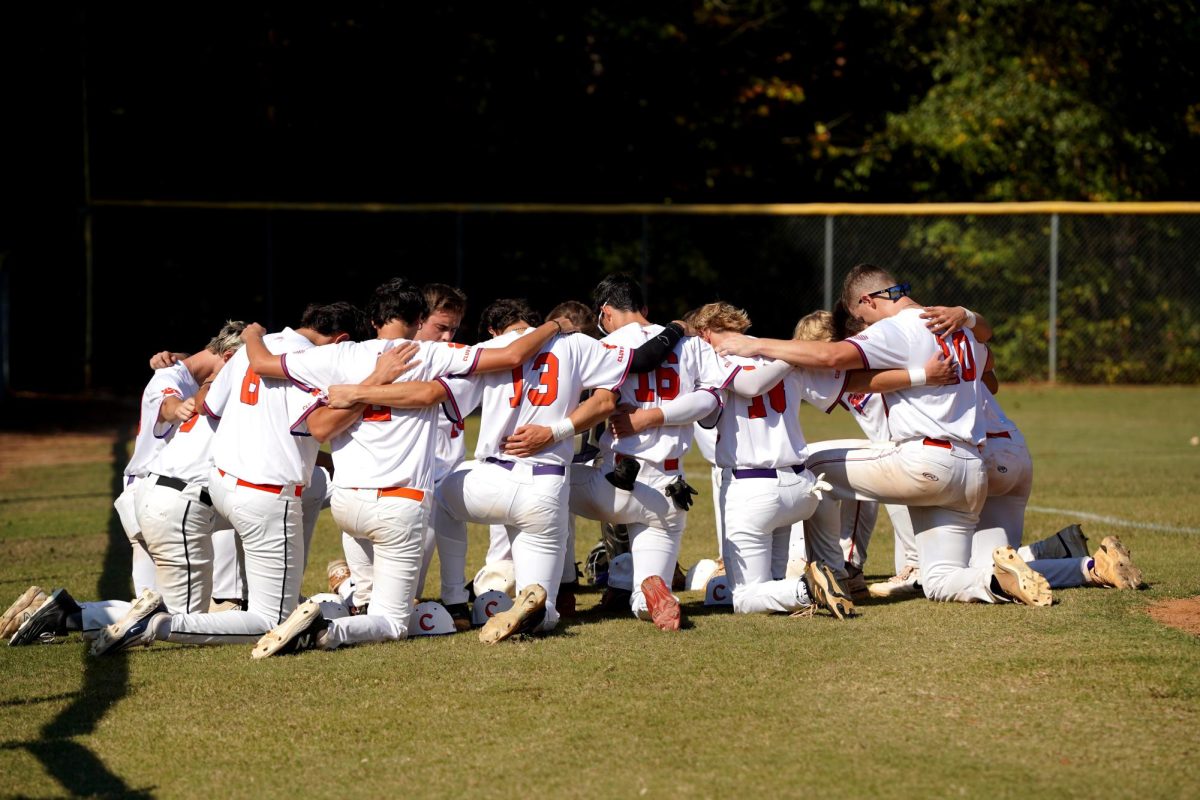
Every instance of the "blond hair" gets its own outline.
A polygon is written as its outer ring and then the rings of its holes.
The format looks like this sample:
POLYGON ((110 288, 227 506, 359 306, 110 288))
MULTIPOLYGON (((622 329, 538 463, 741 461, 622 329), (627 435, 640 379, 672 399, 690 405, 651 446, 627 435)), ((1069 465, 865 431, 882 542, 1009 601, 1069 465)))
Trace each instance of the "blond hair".
POLYGON ((800 319, 796 324, 792 336, 792 340, 832 342, 834 338, 834 331, 833 316, 831 312, 823 310, 817 310, 800 319))
POLYGON ((702 331, 710 331, 744 333, 751 325, 751 320, 747 312, 725 302, 708 303, 696 310, 688 322, 696 329, 702 331))
POLYGON ((241 334, 247 324, 242 321, 236 321, 228 320, 216 336, 212 338, 206 347, 207 350, 215 355, 222 356, 229 352, 236 350, 242 346, 241 334))

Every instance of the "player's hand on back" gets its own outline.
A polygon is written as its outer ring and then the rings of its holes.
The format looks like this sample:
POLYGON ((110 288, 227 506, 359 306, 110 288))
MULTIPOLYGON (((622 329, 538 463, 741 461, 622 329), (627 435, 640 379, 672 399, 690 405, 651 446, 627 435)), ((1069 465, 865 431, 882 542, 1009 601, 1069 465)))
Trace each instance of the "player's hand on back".
POLYGON ((698 335, 698 333, 695 328, 685 321, 676 319, 672 321, 672 324, 679 326, 682 330, 685 337, 694 337, 698 335))
POLYGON ((175 408, 172 416, 176 420, 182 422, 189 420, 196 412, 196 402, 194 396, 179 403, 175 408))
POLYGON ((173 365, 177 362, 176 355, 170 351, 160 351, 152 356, 149 361, 149 365, 152 370, 162 369, 173 365))
POLYGON ((569 334, 577 332, 578 328, 570 318, 563 316, 550 320, 560 325, 560 334, 569 334))
POLYGON ((926 385, 950 385, 959 383, 958 368, 957 362, 948 358, 942 353, 938 351, 924 366, 926 377, 926 385))
POLYGON ((523 425, 504 440, 504 453, 509 456, 520 457, 532 456, 554 442, 553 433, 549 426, 533 425, 523 425))
POLYGON ((943 337, 950 335, 964 327, 967 319, 965 307, 930 306, 924 308, 920 318, 927 320, 926 327, 938 336, 943 337))
POLYGON ((246 325, 241 334, 241 338, 244 340, 249 337, 260 339, 266 334, 266 329, 260 324, 256 322, 253 322, 246 325))
POLYGON ((407 342, 388 350, 379 356, 375 369, 372 374, 365 382, 372 382, 380 384, 390 384, 422 362, 412 360, 421 348, 414 342, 407 342))
POLYGON ((334 385, 327 388, 327 404, 329 408, 336 409, 349 409, 359 404, 356 399, 357 385, 334 385))

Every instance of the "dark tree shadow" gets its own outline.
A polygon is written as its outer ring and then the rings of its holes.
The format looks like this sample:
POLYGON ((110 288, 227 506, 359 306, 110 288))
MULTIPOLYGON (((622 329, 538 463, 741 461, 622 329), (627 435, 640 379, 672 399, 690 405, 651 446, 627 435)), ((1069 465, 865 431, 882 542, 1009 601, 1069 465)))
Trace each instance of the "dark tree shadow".
MULTIPOLYGON (((71 795, 111 797, 153 797, 151 789, 133 789, 106 766, 96 754, 75 739, 92 733, 108 711, 128 693, 129 668, 126 654, 121 653, 105 658, 93 658, 85 652, 83 656, 84 675, 81 688, 69 705, 43 727, 39 740, 23 745, 61 785, 71 795)), ((131 548, 117 514, 114 508, 109 515, 108 542, 98 586, 99 596, 105 599, 130 597, 131 548)), ((128 429, 123 427, 113 446, 112 497, 117 497, 124 487, 123 469, 127 459, 128 429)))

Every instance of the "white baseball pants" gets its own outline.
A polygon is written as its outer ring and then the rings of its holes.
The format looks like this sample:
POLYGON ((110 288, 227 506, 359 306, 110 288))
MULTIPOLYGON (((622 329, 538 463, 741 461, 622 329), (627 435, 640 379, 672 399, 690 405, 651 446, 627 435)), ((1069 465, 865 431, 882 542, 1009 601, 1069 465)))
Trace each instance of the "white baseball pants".
POLYGON ((640 584, 651 575, 659 575, 667 586, 671 586, 687 515, 665 495, 665 487, 683 473, 665 472, 653 463, 642 461, 637 480, 632 491, 619 490, 606 479, 605 474, 614 468, 609 462, 598 467, 583 465, 572 466, 571 475, 570 506, 572 514, 606 523, 627 525, 633 571, 631 603, 632 614, 641 619, 650 620, 650 613, 640 584))
POLYGON ((217 600, 245 600, 244 566, 237 534, 231 527, 227 527, 229 523, 219 516, 215 525, 220 529, 213 532, 211 537, 213 548, 213 580, 212 597, 217 600))
POLYGON ((136 476, 125 476, 125 487, 113 504, 132 548, 131 577, 134 589, 134 596, 139 596, 146 588, 157 589, 155 566, 143 540, 136 516, 136 489, 143 479, 136 476))
POLYGON ((776 579, 780 551, 786 553, 793 525, 811 516, 819 500, 813 493, 814 477, 808 470, 798 473, 784 468, 773 478, 734 478, 732 470, 723 470, 719 494, 723 529, 725 533, 725 567, 732 585, 734 613, 749 613, 794 611, 812 604, 802 579, 776 579))
POLYGON ((213 554, 212 533, 217 515, 212 506, 202 498, 206 487, 196 483, 188 484, 182 489, 159 484, 159 476, 151 474, 140 482, 136 491, 137 516, 143 540, 156 568, 156 584, 166 606, 172 613, 199 613, 208 611, 213 587, 213 554))
POLYGON ((244 552, 248 597, 248 610, 233 610, 216 614, 172 614, 168 640, 175 642, 198 644, 252 643, 287 617, 298 604, 304 558, 304 517, 301 498, 296 495, 296 485, 287 485, 278 493, 240 485, 233 474, 222 475, 214 468, 209 484, 214 506, 233 526, 241 540, 244 552))
MULTIPOLYGON (((447 542, 460 543, 465 554, 466 522, 508 525, 510 530, 517 593, 532 584, 540 584, 547 592, 546 615, 541 630, 548 631, 555 627, 559 616, 555 607, 565 554, 569 493, 569 484, 565 476, 552 474, 534 475, 532 465, 514 462, 511 470, 488 462, 468 461, 442 480, 436 498, 446 512, 447 542)), ((443 603, 466 602, 463 574, 454 577, 458 587, 446 584, 443 576, 443 603)))
MULTIPOLYGON (((1006 436, 990 435, 982 453, 988 473, 988 495, 981 511, 971 552, 971 567, 991 568, 993 549, 1008 545, 1020 551, 1023 535, 1025 510, 1032 490, 1033 472, 1032 459, 1022 435, 1015 430, 1006 436)), ((1088 558, 1033 560, 1027 549, 1022 555, 1030 567, 1044 576, 1052 588, 1071 588, 1087 584, 1088 558)), ((904 525, 897 525, 897 517, 906 518, 907 510, 902 507, 897 513, 888 508, 898 533, 904 525)), ((911 531, 911 521, 906 527, 911 531)))
POLYGON ((342 645, 403 639, 407 637, 416 584, 422 561, 422 554, 431 505, 430 495, 419 501, 403 497, 380 497, 376 489, 338 488, 333 492, 332 509, 335 521, 357 540, 370 542, 373 553, 373 587, 368 614, 331 619, 326 633, 325 648, 334 649, 342 645))
MULTIPOLYGON (((987 471, 977 449, 967 445, 916 439, 898 443, 845 440, 818 443, 810 452, 808 467, 834 485, 833 495, 841 500, 870 500, 908 505, 915 532, 922 585, 927 597, 934 600, 968 602, 999 602, 1005 599, 991 591, 992 573, 990 555, 987 567, 970 565, 974 533, 987 492, 987 471)), ((826 542, 838 535, 821 527, 824 516, 816 516, 809 532, 826 542)))

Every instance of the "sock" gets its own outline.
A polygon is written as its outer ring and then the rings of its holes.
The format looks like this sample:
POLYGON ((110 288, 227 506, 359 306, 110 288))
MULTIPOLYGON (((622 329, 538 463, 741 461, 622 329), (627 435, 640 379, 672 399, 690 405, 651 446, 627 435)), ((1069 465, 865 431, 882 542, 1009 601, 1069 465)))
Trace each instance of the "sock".
POLYGON ((1094 568, 1094 559, 1089 558, 1080 560, 1081 568, 1085 580, 1092 582, 1092 571, 1094 568))

